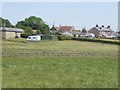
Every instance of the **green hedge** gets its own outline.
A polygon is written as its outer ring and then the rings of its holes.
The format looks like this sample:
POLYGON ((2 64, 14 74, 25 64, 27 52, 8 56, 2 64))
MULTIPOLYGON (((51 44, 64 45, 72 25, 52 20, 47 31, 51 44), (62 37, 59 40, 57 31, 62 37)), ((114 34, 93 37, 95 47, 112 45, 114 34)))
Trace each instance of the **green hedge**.
POLYGON ((56 35, 48 35, 50 34, 46 35, 48 34, 42 36, 42 40, 52 40, 57 41, 58 40, 58 36, 56 35))
POLYGON ((114 41, 109 41, 96 39, 92 39, 82 38, 73 38, 73 40, 84 41, 93 42, 106 43, 111 44, 115 44, 120 45, 120 42, 114 41))
POLYGON ((63 36, 59 36, 59 40, 72 40, 74 38, 70 36, 61 35, 63 36))

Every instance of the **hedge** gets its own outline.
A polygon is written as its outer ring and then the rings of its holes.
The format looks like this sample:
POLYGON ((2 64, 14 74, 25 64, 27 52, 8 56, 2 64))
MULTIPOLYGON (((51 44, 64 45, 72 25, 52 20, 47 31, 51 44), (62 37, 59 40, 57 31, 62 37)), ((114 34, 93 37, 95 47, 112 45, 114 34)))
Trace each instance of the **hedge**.
POLYGON ((61 40, 72 40, 74 38, 70 36, 61 35, 63 36, 59 36, 58 39, 61 40))
POLYGON ((115 44, 120 45, 120 42, 112 41, 101 40, 97 39, 93 39, 81 38, 73 38, 73 40, 84 41, 93 42, 106 43, 111 44, 115 44))

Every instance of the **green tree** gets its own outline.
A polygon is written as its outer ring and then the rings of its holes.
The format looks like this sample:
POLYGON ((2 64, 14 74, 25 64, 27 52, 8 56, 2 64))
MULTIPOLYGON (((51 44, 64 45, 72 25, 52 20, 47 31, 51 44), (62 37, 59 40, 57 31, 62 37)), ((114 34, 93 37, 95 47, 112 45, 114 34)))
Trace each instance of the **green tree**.
POLYGON ((22 26, 27 26, 33 29, 34 30, 40 30, 41 33, 43 33, 47 34, 49 31, 49 26, 46 24, 45 23, 41 18, 34 16, 30 16, 29 18, 25 18, 25 20, 21 21, 16 24, 16 27, 22 28, 23 30, 22 26))
POLYGON ((58 35, 62 35, 60 31, 58 31, 54 34, 58 35))
POLYGON ((41 33, 39 29, 38 31, 37 29, 36 34, 40 34, 41 33))
POLYGON ((0 19, 0 26, 1 24, 3 28, 4 24, 5 24, 5 27, 14 27, 10 22, 8 19, 3 19, 1 16, 0 19))
POLYGON ((32 33, 32 28, 27 26, 22 26, 23 29, 25 34, 30 35, 32 35, 33 31, 32 33))

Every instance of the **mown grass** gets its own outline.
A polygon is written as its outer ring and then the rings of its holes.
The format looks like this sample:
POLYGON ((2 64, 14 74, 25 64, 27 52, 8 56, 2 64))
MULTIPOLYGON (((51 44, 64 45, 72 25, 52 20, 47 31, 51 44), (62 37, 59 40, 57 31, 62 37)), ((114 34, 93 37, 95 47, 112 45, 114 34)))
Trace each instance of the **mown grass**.
POLYGON ((3 80, 3 88, 114 88, 118 87, 118 60, 117 56, 118 52, 118 47, 117 45, 105 44, 88 42, 76 41, 48 41, 32 42, 28 42, 24 39, 17 39, 13 40, 3 40, 2 46, 3 52, 22 52, 20 51, 26 52, 24 51, 31 52, 39 51, 64 52, 85 52, 104 53, 108 53, 108 55, 102 56, 80 56, 76 57, 72 56, 34 56, 30 55, 26 56, 27 57, 21 55, 16 57, 17 56, 11 56, 1 57, 3 58, 2 62, 3 80), (111 54, 113 53, 114 55, 111 54))

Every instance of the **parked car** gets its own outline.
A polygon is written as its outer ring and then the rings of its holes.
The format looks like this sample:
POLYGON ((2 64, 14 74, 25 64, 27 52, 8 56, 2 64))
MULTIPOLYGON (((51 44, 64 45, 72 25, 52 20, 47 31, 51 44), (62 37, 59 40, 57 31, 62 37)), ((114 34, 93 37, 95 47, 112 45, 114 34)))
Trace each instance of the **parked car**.
POLYGON ((111 36, 106 36, 106 38, 116 38, 116 36, 114 35, 109 35, 111 36))
POLYGON ((95 37, 95 35, 91 33, 88 33, 84 35, 81 35, 81 37, 93 38, 95 37))

